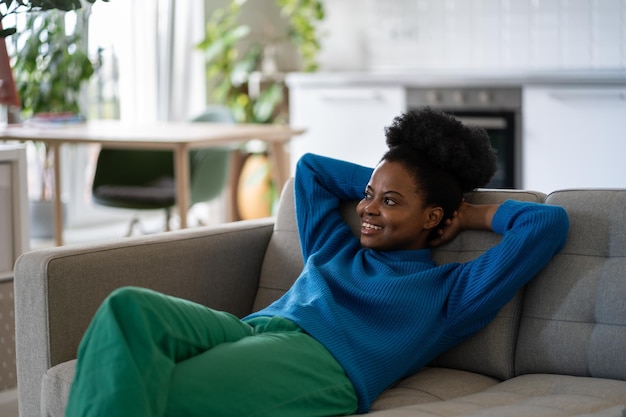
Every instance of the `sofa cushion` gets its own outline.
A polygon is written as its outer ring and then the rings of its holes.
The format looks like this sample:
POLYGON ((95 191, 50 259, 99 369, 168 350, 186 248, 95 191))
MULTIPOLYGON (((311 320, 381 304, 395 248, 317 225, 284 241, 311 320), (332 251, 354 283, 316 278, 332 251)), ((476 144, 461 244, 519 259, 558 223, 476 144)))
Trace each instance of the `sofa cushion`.
POLYGON ((567 244, 540 275, 527 286, 520 329, 516 368, 518 374, 544 372, 626 380, 626 362, 624 358, 626 342, 626 232, 626 190, 568 190, 551 193, 545 202, 565 207, 570 217, 571 226, 567 244))
POLYGON ((304 267, 295 216, 294 193, 294 181, 292 177, 284 187, 279 202, 273 232, 267 247, 262 266, 257 293, 253 307, 253 312, 265 307, 285 293, 291 286, 304 267))
POLYGON ((402 380, 387 390, 372 404, 371 411, 383 410, 410 405, 429 402, 446 400, 482 391, 497 384, 497 379, 474 373, 452 369, 427 367, 416 374, 402 380))
POLYGON ((70 360, 70 361, 62 363, 51 368, 45 373, 42 379, 41 394, 41 416, 64 416, 71 385, 75 372, 76 360, 70 360))
MULTIPOLYGON (((445 352, 433 361, 430 365, 480 373, 503 380, 514 376, 514 357, 521 312, 521 307, 523 290, 521 289, 515 295, 499 312, 492 322, 479 332, 460 344, 445 352)), ((493 246, 500 242, 501 237, 491 232, 477 231, 467 231, 460 234, 455 240, 444 246, 433 250, 433 258, 436 263, 441 264, 453 262, 465 262, 477 257, 493 246)), ((482 189, 467 195, 466 200, 471 203, 478 204, 493 204, 500 203, 508 199, 539 203, 543 202, 546 194, 530 191, 482 189)))
POLYGON ((622 417, 625 409, 626 399, 626 382, 606 379, 543 374, 535 374, 516 377, 498 384, 481 392, 453 399, 419 404, 371 413, 374 417, 470 417, 522 416, 545 417, 567 417, 571 416, 584 417, 622 417))
MULTIPOLYGON (((284 294, 291 286, 302 270, 304 265, 296 219, 295 209, 294 180, 292 177, 283 188, 277 211, 273 234, 268 245, 263 263, 257 296, 252 310, 256 311, 266 306, 284 294)), ((360 226, 355 211, 356 202, 347 202, 340 207, 344 218, 351 226, 356 235, 360 226)))

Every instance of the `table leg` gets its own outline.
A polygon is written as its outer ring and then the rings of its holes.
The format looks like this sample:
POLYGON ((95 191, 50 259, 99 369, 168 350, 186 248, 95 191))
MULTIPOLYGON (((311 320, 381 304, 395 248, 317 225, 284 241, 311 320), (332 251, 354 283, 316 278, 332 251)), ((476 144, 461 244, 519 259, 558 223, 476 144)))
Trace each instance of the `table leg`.
POLYGON ((180 228, 187 228, 187 215, 190 203, 190 180, 189 157, 189 150, 187 146, 181 145, 176 148, 174 152, 174 164, 176 187, 176 202, 179 210, 180 224, 180 228))
POLYGON ((56 142, 49 142, 48 145, 51 148, 53 157, 53 165, 54 185, 53 189, 54 201, 54 232, 55 242, 57 246, 63 245, 63 218, 62 195, 61 185, 60 150, 60 144, 56 142))
POLYGON ((272 175, 279 192, 290 177, 290 162, 289 153, 286 151, 285 146, 286 142, 271 142, 269 145, 269 156, 272 163, 272 168, 273 170, 272 175))

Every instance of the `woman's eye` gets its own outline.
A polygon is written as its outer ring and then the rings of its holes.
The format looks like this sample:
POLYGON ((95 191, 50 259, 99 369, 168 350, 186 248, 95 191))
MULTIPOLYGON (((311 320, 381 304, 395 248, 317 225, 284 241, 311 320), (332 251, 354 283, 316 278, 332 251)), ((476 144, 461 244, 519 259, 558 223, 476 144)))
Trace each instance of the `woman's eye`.
POLYGON ((365 191, 363 194, 363 199, 367 200, 371 199, 371 194, 369 192, 365 191))
POLYGON ((385 198, 384 201, 385 204, 391 206, 397 205, 396 204, 396 203, 393 199, 389 198, 385 198))

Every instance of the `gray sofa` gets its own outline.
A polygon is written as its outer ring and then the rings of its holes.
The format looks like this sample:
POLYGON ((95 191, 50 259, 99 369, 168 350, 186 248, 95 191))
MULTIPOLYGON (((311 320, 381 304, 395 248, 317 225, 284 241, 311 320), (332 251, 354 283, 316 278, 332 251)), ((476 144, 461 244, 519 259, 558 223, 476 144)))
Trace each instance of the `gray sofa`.
MULTIPOLYGON (((469 198, 475 202, 498 202, 510 198, 561 205, 570 213, 571 230, 567 245, 539 275, 513 298, 484 330, 434 360, 429 367, 389 388, 374 404, 371 414, 382 417, 460 416, 624 416, 626 400, 626 190, 561 190, 548 195, 523 191, 480 190, 469 198)), ((74 368, 74 360, 78 343, 98 305, 115 288, 127 285, 148 287, 243 316, 281 296, 299 274, 302 264, 293 208, 293 187, 291 182, 285 187, 276 218, 231 223, 215 227, 197 228, 106 243, 54 248, 25 253, 15 267, 16 335, 20 417, 62 416, 74 368)), ((475 257, 499 240, 492 232, 467 232, 432 254, 437 262, 464 261, 475 257)), ((354 203, 345 205, 345 218, 355 225, 354 203)))

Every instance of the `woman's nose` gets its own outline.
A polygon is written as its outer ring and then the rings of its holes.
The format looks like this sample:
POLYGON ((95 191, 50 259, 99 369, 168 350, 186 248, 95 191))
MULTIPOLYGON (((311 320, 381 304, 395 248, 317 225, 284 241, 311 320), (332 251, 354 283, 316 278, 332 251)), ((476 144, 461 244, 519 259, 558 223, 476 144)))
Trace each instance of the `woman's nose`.
POLYGON ((374 215, 378 213, 379 212, 378 207, 378 206, 374 200, 372 200, 367 203, 365 207, 365 212, 368 214, 374 215))

